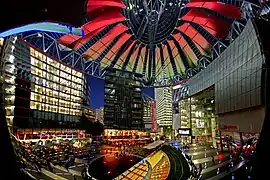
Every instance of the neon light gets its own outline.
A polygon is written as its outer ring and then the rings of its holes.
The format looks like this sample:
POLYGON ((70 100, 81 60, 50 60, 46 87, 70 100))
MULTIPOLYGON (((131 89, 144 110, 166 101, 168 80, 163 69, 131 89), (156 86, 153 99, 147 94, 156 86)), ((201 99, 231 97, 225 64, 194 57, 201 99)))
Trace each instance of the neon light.
POLYGON ((80 28, 76 28, 69 25, 56 23, 46 22, 41 22, 43 23, 39 23, 31 24, 16 28, 8 30, 4 32, 0 33, 0 37, 6 37, 20 33, 36 30, 34 31, 44 31, 57 33, 68 34, 72 34, 80 36, 84 36, 84 31, 80 28))

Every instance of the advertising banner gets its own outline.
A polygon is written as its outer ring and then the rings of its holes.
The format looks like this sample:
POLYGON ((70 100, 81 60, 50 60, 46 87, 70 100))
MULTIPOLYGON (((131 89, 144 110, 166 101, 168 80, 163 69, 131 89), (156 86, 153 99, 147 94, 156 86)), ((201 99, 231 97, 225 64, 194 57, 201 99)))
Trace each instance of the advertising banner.
POLYGON ((179 128, 178 131, 179 135, 183 135, 190 136, 191 134, 191 129, 189 128, 179 128))

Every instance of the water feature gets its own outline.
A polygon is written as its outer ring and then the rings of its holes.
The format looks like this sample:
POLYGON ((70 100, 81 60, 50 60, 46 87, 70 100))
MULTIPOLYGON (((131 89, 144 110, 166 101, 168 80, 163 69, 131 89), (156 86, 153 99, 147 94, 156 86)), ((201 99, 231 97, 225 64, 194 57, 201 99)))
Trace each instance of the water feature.
POLYGON ((117 157, 113 154, 109 155, 106 155, 99 158, 98 158, 91 163, 89 167, 89 174, 93 177, 99 180, 110 180, 115 178, 137 163, 141 160, 143 160, 141 158, 130 155, 120 155, 117 157))

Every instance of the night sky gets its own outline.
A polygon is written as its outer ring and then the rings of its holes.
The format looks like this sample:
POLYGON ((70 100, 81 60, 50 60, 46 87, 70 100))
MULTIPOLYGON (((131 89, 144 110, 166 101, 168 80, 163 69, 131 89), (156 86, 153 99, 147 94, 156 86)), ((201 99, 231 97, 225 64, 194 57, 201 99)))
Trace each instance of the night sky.
MULTIPOLYGON (((87 80, 91 87, 91 105, 93 109, 97 109, 104 106, 104 81, 100 79, 90 76, 88 76, 87 80)), ((152 88, 144 88, 143 91, 144 93, 153 98, 154 98, 154 89, 152 88)))
POLYGON ((3 0, 3 2, 1 1, 0 21, 1 23, 0 32, 16 27, 32 23, 39 22, 49 21, 54 22, 59 22, 72 25, 78 27, 84 24, 86 17, 87 17, 85 12, 86 6, 86 0, 38 0, 39 1, 33 0, 3 0))

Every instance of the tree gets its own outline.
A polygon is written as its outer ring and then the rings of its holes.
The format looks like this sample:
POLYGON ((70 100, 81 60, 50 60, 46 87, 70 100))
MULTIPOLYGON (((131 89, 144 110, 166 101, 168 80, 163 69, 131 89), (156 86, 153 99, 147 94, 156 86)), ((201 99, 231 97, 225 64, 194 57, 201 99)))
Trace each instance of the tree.
POLYGON ((98 121, 93 121, 89 120, 86 116, 83 116, 82 119, 81 124, 81 128, 85 130, 87 134, 92 134, 93 136, 97 136, 102 134, 104 130, 104 128, 103 124, 98 121))

